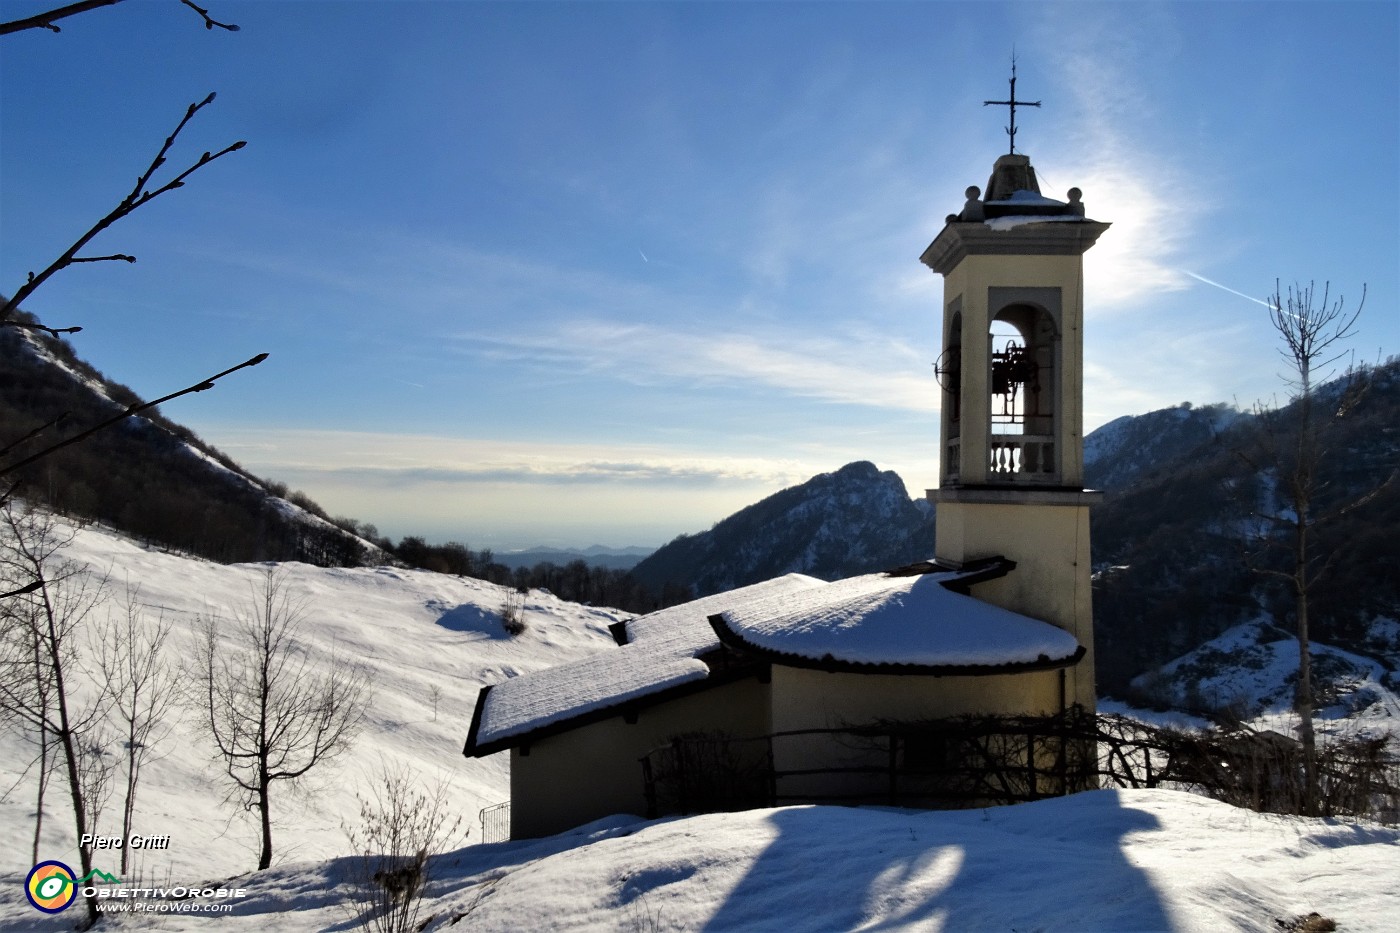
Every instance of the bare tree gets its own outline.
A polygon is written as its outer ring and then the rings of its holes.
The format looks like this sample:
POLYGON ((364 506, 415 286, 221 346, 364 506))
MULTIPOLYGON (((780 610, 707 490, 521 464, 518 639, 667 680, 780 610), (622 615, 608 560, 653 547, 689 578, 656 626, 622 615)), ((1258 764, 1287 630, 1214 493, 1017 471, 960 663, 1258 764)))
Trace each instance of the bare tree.
POLYGON ((200 635, 195 677, 202 714, 232 787, 229 795, 247 810, 257 810, 261 826, 260 870, 272 865, 271 792, 275 782, 295 782, 317 765, 330 760, 350 746, 360 727, 368 702, 368 677, 363 669, 332 658, 319 674, 298 634, 306 617, 306 603, 293 597, 285 577, 269 566, 256 588, 251 606, 228 622, 205 618, 200 635))
POLYGON ((1255 514, 1260 520, 1252 564, 1257 572, 1283 581, 1291 596, 1299 648, 1299 666, 1295 703, 1299 717, 1304 773, 1304 813, 1316 814, 1319 795, 1308 594, 1327 571, 1336 554, 1318 554, 1310 538, 1316 527, 1369 501, 1390 480, 1362 495, 1340 502, 1328 494, 1321 474, 1336 430, 1364 395, 1369 381, 1364 368, 1348 365, 1335 382, 1336 367, 1347 354, 1346 343, 1356 332, 1356 325, 1365 301, 1365 287, 1356 309, 1348 310, 1342 297, 1332 301, 1327 283, 1319 297, 1313 284, 1290 286, 1285 295, 1278 283, 1269 299, 1271 323, 1280 341, 1278 351, 1286 369, 1281 376, 1288 390, 1290 405, 1256 402, 1253 444, 1239 455, 1271 486, 1255 514), (1271 563, 1264 556, 1271 551, 1283 558, 1271 563))
POLYGON ((433 722, 437 721, 438 707, 442 697, 442 690, 439 684, 431 684, 428 688, 428 698, 432 708, 433 722))
MULTIPOLYGON (((61 552, 71 539, 58 533, 51 516, 6 505, 0 513, 0 572, 6 580, 27 579, 37 583, 28 594, 0 601, 0 610, 5 620, 0 648, 0 710, 55 746, 58 761, 66 776, 83 875, 92 870, 92 845, 84 845, 105 797, 104 757, 97 731, 105 711, 101 700, 83 706, 75 695, 81 633, 90 614, 103 599, 106 582, 74 562, 63 559, 61 552)), ((98 916, 95 899, 85 898, 89 926, 98 916)))
MULTIPOLYGON (((165 722, 174 705, 179 685, 180 672, 168 662, 164 648, 173 624, 161 614, 153 623, 146 622, 139 600, 139 587, 128 586, 121 615, 109 615, 99 643, 98 672, 124 747, 125 783, 122 814, 122 838, 130 838, 136 797, 142 767, 158 743, 170 732, 165 722)), ((122 847, 120 872, 125 875, 129 866, 129 847, 122 847)))
MULTIPOLYGON (((38 617, 38 606, 31 601, 0 601, 0 676, 35 709, 48 710, 53 708, 54 672, 46 660, 38 617)), ((28 719, 15 714, 13 702, 0 701, 0 714, 31 736, 38 747, 38 753, 18 780, 23 781, 30 768, 37 768, 34 828, 31 861, 37 864, 42 835, 45 797, 56 764, 52 739, 47 727, 47 717, 28 719)), ((29 586, 4 596, 17 596, 37 590, 41 584, 34 580, 29 586)), ((14 569, 6 565, 2 578, 8 583, 14 569)))
POLYGON ((424 892, 431 879, 431 858, 443 852, 460 830, 463 817, 448 810, 449 791, 444 782, 425 789, 416 775, 407 769, 385 767, 380 770, 371 798, 360 797, 360 825, 342 826, 353 850, 361 857, 352 866, 350 910, 361 927, 381 933, 406 933, 420 928, 417 920, 424 892))

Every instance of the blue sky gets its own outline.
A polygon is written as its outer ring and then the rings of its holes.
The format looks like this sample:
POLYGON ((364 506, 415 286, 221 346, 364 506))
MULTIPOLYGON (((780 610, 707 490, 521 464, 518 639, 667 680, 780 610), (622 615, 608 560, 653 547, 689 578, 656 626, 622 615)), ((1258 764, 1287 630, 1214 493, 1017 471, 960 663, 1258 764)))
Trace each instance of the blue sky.
MULTIPOLYGON (((937 278, 917 257, 1005 147, 1003 107, 1011 45, 1018 49, 1018 95, 1044 105, 1018 114, 1018 149, 1031 156, 1047 196, 1081 186, 1090 217, 1115 224, 1087 256, 1086 426, 1182 402, 1250 401, 1279 392, 1277 356, 1261 302, 1276 280, 1327 280, 1352 303, 1369 288, 1356 350, 1366 360, 1399 352, 1400 6, 1395 3, 313 3, 210 0, 211 13, 243 28, 211 32, 175 0, 135 0, 0 41, 0 290, 11 292, 121 198, 190 102, 219 93, 182 135, 171 168, 241 138, 250 143, 101 236, 94 251, 135 253, 140 261, 72 267, 41 288, 26 306, 49 324, 82 323, 77 350, 112 378, 154 397, 265 350, 270 360, 166 411, 249 467, 396 536, 412 533, 500 548, 533 544, 656 544, 709 524, 775 490, 860 458, 899 472, 913 493, 937 483, 937 278)), ((49 4, 2 0, 3 19, 25 16, 49 4)))

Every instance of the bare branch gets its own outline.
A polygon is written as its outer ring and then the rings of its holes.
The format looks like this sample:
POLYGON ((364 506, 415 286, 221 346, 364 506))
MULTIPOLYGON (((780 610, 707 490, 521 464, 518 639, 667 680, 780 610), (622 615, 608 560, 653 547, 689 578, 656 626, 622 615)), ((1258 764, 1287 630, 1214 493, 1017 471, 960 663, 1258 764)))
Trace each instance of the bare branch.
POLYGON ((1321 298, 1315 301, 1315 284, 1310 281, 1306 287, 1299 283, 1289 287, 1286 299, 1277 280, 1276 287, 1268 302, 1271 323, 1283 342, 1278 351, 1291 373, 1283 378, 1300 395, 1306 395, 1315 381, 1327 379, 1328 373, 1317 373, 1346 356, 1345 350, 1333 354, 1331 348, 1355 335, 1355 325, 1365 305, 1366 287, 1363 283, 1361 300, 1354 311, 1346 312, 1344 298, 1330 302, 1330 282, 1325 282, 1321 298))
POLYGON ((0 309, 0 322, 7 321, 16 309, 53 274, 77 262, 121 261, 134 262, 136 257, 124 254, 95 257, 79 257, 77 253, 101 232, 160 195, 183 186, 186 179, 195 172, 222 157, 245 147, 246 141, 240 140, 215 153, 205 151, 198 160, 168 182, 155 189, 148 188, 154 174, 166 160, 166 156, 189 121, 203 108, 216 98, 212 91, 205 99, 189 106, 188 110, 175 129, 167 138, 130 193, 110 212, 90 228, 62 254, 39 274, 30 273, 25 283, 0 309))
POLYGON ((136 263, 136 257, 126 254, 112 254, 112 255, 92 257, 75 257, 70 261, 75 264, 79 263, 113 261, 125 261, 129 263, 136 263))
MULTIPOLYGON (((5 456, 15 449, 32 440, 51 428, 55 427, 68 417, 69 412, 63 412, 57 417, 46 423, 35 428, 17 440, 0 449, 0 456, 5 456)), ((2 499, 8 499, 8 492, 2 499)))
POLYGON ((190 0, 180 0, 183 4, 197 12, 204 20, 206 29, 212 29, 216 27, 229 31, 235 32, 240 30, 240 26, 233 24, 228 24, 212 19, 208 14, 207 10, 198 6, 190 0))
POLYGON ((36 322, 25 322, 14 319, 0 320, 0 326, 7 326, 25 330, 44 332, 56 338, 64 334, 78 333, 84 329, 80 326, 71 326, 63 328, 54 328, 36 322))
MULTIPOLYGON (((117 4, 124 0, 82 0, 75 3, 27 18, 0 24, 0 35, 40 28, 56 33, 61 31, 60 27, 54 25, 54 21, 103 7, 117 4)), ((198 6, 189 0, 181 0, 182 4, 195 11, 203 19, 206 29, 220 28, 228 31, 239 32, 240 26, 220 22, 210 17, 207 10, 198 6)))
MULTIPOLYGON (((30 509, 19 515, 8 505, 0 510, 0 580, 28 577, 36 583, 28 597, 5 602, 0 617, 0 712, 18 720, 39 736, 42 756, 53 746, 57 763, 65 774, 83 874, 92 869, 92 846, 81 841, 94 835, 109 770, 101 748, 100 725, 107 708, 105 696, 83 703, 73 683, 80 669, 77 645, 87 618, 105 597, 106 579, 93 576, 82 564, 62 558, 61 551, 73 538, 57 532, 53 517, 30 509)), ((97 916, 95 900, 85 896, 89 925, 97 916)))
POLYGON ((78 434, 50 446, 26 458, 0 468, 0 474, 10 473, 38 460, 58 450, 76 443, 128 417, 182 396, 212 388, 217 380, 241 369, 257 365, 268 357, 268 353, 261 353, 251 359, 205 379, 201 382, 155 400, 134 405, 78 434))
POLYGON ((52 23, 53 21, 107 6, 115 5, 123 0, 82 0, 79 2, 22 19, 0 24, 0 35, 8 34, 38 28, 47 29, 55 33, 61 32, 60 28, 52 23))
POLYGON ((41 580, 35 580, 30 583, 20 588, 1 594, 0 598, 7 598, 27 594, 37 591, 43 584, 41 580))

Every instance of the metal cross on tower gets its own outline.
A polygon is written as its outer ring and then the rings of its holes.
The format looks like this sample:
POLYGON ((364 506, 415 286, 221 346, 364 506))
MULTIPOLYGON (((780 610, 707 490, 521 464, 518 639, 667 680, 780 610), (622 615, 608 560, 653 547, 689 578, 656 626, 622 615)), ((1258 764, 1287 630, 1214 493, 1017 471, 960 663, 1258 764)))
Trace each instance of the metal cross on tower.
POLYGON ((984 101, 984 106, 995 105, 1002 105, 1009 106, 1010 120, 1006 130, 1010 139, 1010 154, 1015 154, 1015 137, 1016 133, 1015 118, 1016 105, 1038 107, 1042 106, 1040 101, 1031 102, 1019 101, 1015 98, 1016 74, 1016 62, 1015 57, 1013 53, 1010 82, 1010 93, 1009 100, 1003 101, 984 101))

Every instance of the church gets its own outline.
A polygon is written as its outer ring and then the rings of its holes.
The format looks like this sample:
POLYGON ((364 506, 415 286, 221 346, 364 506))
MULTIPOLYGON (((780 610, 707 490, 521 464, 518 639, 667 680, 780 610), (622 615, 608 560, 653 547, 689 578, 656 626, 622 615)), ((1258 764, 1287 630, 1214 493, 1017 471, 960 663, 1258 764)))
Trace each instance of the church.
POLYGON ((616 647, 574 662, 488 685, 479 694, 463 754, 479 757, 510 750, 511 837, 547 836, 617 812, 646 816, 804 803, 963 807, 1065 794, 1092 786, 1092 770, 1068 740, 1040 726, 1095 707, 1088 512, 1100 494, 1082 488, 1083 256, 1110 224, 1089 220, 1077 187, 1061 201, 1042 194, 1029 158, 1015 150, 1015 70, 1008 102, 1011 109, 1010 152, 996 160, 984 191, 974 185, 919 259, 943 280, 940 353, 935 366, 941 401, 941 484, 927 494, 938 510, 932 558, 910 566, 829 582, 792 574, 644 615, 613 626, 616 647))

